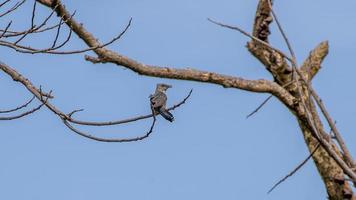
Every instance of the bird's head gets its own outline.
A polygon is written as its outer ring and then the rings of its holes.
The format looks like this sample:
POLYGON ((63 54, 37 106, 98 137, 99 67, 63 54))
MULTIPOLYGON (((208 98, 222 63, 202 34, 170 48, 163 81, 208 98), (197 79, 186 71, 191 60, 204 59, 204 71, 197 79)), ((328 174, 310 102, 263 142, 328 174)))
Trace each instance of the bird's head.
POLYGON ((158 91, 165 92, 167 89, 173 87, 171 85, 160 83, 161 84, 157 84, 156 90, 158 91))

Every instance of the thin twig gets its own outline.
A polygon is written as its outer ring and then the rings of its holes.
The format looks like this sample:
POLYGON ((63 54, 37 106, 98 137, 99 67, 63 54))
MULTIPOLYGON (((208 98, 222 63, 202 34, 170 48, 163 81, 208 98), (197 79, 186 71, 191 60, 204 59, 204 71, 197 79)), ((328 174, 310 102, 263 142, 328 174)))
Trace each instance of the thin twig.
POLYGON ((1 7, 7 3, 11 1, 12 0, 8 0, 4 1, 4 2, 0 4, 0 8, 1 7))
MULTIPOLYGON (((25 112, 17 115, 16 116, 4 117, 0 117, 1 122, 2 121, 13 120, 21 118, 31 114, 39 110, 45 105, 49 98, 47 96, 40 105, 36 107, 31 110, 25 112)), ((51 93, 50 91, 49 95, 51 93)))
POLYGON ((351 168, 355 167, 356 165, 344 141, 334 122, 334 121, 328 112, 324 104, 311 85, 307 83, 307 82, 304 77, 301 76, 301 73, 298 69, 297 71, 298 73, 301 78, 305 84, 307 86, 308 90, 315 100, 322 113, 326 119, 335 136, 336 140, 340 146, 342 151, 343 151, 346 162, 350 165, 351 168))
POLYGON ((300 168, 306 164, 309 159, 310 159, 320 146, 320 142, 315 148, 309 155, 306 159, 302 161, 299 165, 288 174, 280 180, 267 192, 268 194, 272 192, 276 187, 282 183, 287 179, 295 174, 300 168))
POLYGON ((37 49, 20 45, 5 41, 0 41, 0 45, 8 47, 13 49, 19 52, 24 53, 35 54, 39 53, 54 54, 62 55, 83 53, 89 51, 91 51, 105 47, 113 43, 121 38, 126 32, 130 26, 131 25, 132 17, 129 21, 129 22, 123 31, 117 36, 108 42, 102 45, 97 46, 79 50, 67 51, 54 51, 57 49, 67 42, 72 32, 72 29, 70 29, 69 37, 67 37, 67 40, 60 45, 54 48, 41 49, 37 49))
MULTIPOLYGON (((246 120, 247 119, 259 111, 272 97, 274 95, 271 95, 266 99, 252 112, 248 115, 246 116, 246 120)), ((283 85, 283 88, 287 87, 293 83, 295 81, 291 81, 283 85)))
MULTIPOLYGON (((52 10, 52 11, 48 17, 38 26, 37 26, 31 30, 19 31, 13 31, 7 30, 8 34, 5 34, 4 37, 7 38, 12 37, 16 37, 25 34, 25 33, 30 31, 32 35, 33 34, 36 33, 40 33, 48 31, 58 27, 60 25, 62 25, 68 21, 66 20, 69 20, 74 16, 76 12, 74 11, 72 15, 67 19, 63 21, 63 19, 61 23, 59 23, 42 29, 40 29, 46 25, 48 20, 50 19, 54 12, 54 10, 52 10)), ((0 32, 4 32, 4 30, 0 30, 0 32)))
POLYGON ((22 0, 20 3, 18 2, 11 8, 5 12, 1 14, 0 13, 0 18, 12 12, 18 8, 24 3, 25 3, 26 0, 22 0))
POLYGON ((256 113, 273 97, 273 95, 271 95, 265 99, 256 109, 246 116, 246 120, 247 119, 256 113))
POLYGON ((280 54, 287 59, 291 61, 293 61, 287 55, 280 50, 272 46, 268 43, 264 41, 263 41, 256 37, 250 34, 242 29, 238 27, 224 24, 216 21, 209 18, 208 17, 208 21, 212 22, 213 23, 222 27, 228 28, 230 29, 239 31, 239 32, 253 40, 254 40, 260 43, 265 46, 270 48, 274 50, 280 54))
POLYGON ((92 134, 86 133, 85 133, 73 127, 68 121, 64 119, 62 120, 65 125, 66 126, 72 131, 77 134, 84 137, 97 141, 102 142, 115 142, 119 143, 126 142, 130 142, 139 141, 149 137, 152 132, 156 122, 156 117, 157 116, 153 115, 153 121, 148 132, 145 135, 132 138, 114 138, 116 139, 103 138, 91 135, 92 134))
MULTIPOLYGON (((55 10, 56 6, 52 11, 43 21, 38 27, 33 26, 35 25, 31 25, 31 27, 27 30, 21 33, 18 33, 10 36, 22 36, 14 42, 12 44, 15 46, 17 46, 18 43, 23 40, 26 36, 35 32, 40 29, 44 26, 45 26, 48 21, 53 15, 55 12, 55 10)), ((34 14, 33 12, 32 20, 34 20, 34 14)), ((35 5, 34 8, 35 10, 35 5)), ((33 21, 32 23, 34 23, 33 21)))
POLYGON ((273 9, 272 6, 271 0, 267 0, 268 3, 272 14, 274 19, 275 19, 277 25, 279 29, 281 34, 284 39, 291 54, 292 58, 294 61, 295 63, 296 61, 296 57, 292 47, 288 39, 288 38, 285 33, 273 9))
POLYGON ((61 18, 59 24, 59 26, 58 26, 55 38, 51 48, 54 48, 56 45, 56 43, 58 39, 60 32, 62 22, 63 18, 61 18))
POLYGON ((34 3, 32 12, 31 25, 31 29, 35 27, 35 24, 34 23, 36 10, 37 0, 34 0, 34 3))
POLYGON ((12 21, 10 21, 6 27, 3 33, 0 35, 0 39, 3 37, 8 30, 12 23, 12 21))
POLYGON ((2 114, 4 113, 8 113, 12 112, 17 111, 28 106, 35 98, 35 96, 32 97, 32 98, 22 105, 17 107, 17 108, 12 109, 8 110, 0 110, 1 115, 2 114))

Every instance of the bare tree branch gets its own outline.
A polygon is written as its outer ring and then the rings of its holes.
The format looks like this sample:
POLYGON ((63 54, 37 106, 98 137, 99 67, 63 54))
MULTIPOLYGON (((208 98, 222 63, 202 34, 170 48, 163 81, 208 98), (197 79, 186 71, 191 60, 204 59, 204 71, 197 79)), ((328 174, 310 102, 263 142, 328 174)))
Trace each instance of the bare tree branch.
MULTIPOLYGON (((0 13, 0 18, 3 17, 8 14, 14 11, 20 7, 23 3, 25 3, 26 0, 22 0, 21 2, 17 2, 13 7, 1 14, 0 13)), ((5 3, 7 3, 6 1, 5 3)))
POLYGON ((143 64, 105 48, 95 48, 100 47, 101 45, 92 34, 85 29, 83 25, 75 21, 74 18, 69 19, 70 14, 59 0, 52 1, 50 0, 39 0, 37 1, 53 9, 53 5, 58 5, 56 11, 58 16, 62 16, 66 23, 90 48, 94 48, 93 50, 97 55, 101 61, 106 63, 108 62, 123 66, 142 75, 165 78, 189 80, 217 84, 226 87, 236 88, 256 92, 272 93, 286 105, 291 106, 293 103, 294 98, 285 90, 276 84, 272 82, 264 80, 247 80, 237 77, 222 75, 216 73, 196 70, 190 68, 188 69, 178 69, 166 67, 160 67, 143 64))
POLYGON ((288 174, 277 182, 267 193, 269 194, 270 193, 279 185, 285 181, 287 179, 295 174, 300 168, 306 164, 316 151, 320 146, 320 144, 318 144, 316 148, 311 152, 307 158, 302 161, 299 165, 288 174))
MULTIPOLYGON (((75 110, 67 114, 66 114, 47 101, 50 96, 51 98, 51 91, 48 96, 46 100, 43 99, 44 94, 41 89, 37 89, 28 79, 24 77, 15 70, 8 66, 4 63, 0 62, 0 69, 13 78, 14 81, 17 81, 24 85, 35 97, 43 103, 38 107, 30 111, 24 113, 17 116, 4 118, 0 118, 0 120, 7 120, 16 119, 25 116, 34 112, 40 109, 44 105, 51 111, 58 116, 67 127, 74 132, 84 137, 98 141, 105 142, 127 142, 138 141, 147 138, 152 132, 156 121, 156 117, 154 114, 127 119, 118 121, 106 122, 94 122, 82 121, 72 118, 72 115, 77 112, 82 110, 75 110), (85 133, 73 127, 70 123, 74 123, 87 126, 106 126, 127 123, 143 119, 150 118, 148 117, 153 117, 153 121, 149 130, 145 135, 137 137, 131 138, 110 139, 97 137, 90 134, 85 133)), ((171 110, 175 109, 185 103, 190 96, 193 90, 190 90, 189 94, 179 103, 168 109, 171 110)))
POLYGON ((12 0, 5 0, 4 2, 0 4, 0 8, 7 3, 11 1, 12 0))
POLYGON ((57 46, 54 45, 58 42, 57 41, 60 29, 62 22, 59 23, 57 27, 58 27, 56 36, 51 47, 44 49, 38 49, 30 47, 20 45, 16 44, 23 39, 29 32, 23 34, 21 38, 14 43, 5 41, 0 41, 0 45, 8 47, 13 49, 19 52, 24 53, 35 54, 39 53, 54 54, 64 55, 69 54, 77 54, 95 50, 101 48, 105 47, 113 43, 121 38, 126 32, 130 26, 131 25, 132 17, 129 21, 129 22, 123 31, 118 35, 106 43, 101 45, 78 50, 66 51, 58 51, 56 50, 64 46, 68 42, 71 37, 72 31, 72 29, 70 29, 69 34, 66 40, 61 44, 57 46))
POLYGON ((156 121, 156 117, 157 116, 153 115, 153 120, 149 130, 145 135, 132 138, 127 138, 111 139, 94 136, 88 133, 85 133, 73 127, 68 121, 68 120, 63 119, 63 123, 71 130, 79 135, 96 141, 103 142, 115 142, 119 143, 126 142, 130 142, 139 141, 149 137, 153 130, 156 121))
MULTIPOLYGON (((288 49, 291 54, 292 60, 288 59, 289 60, 292 62, 294 62, 296 65, 296 57, 293 49, 290 43, 288 38, 285 33, 272 7, 272 3, 271 0, 267 0, 268 4, 270 8, 271 14, 272 12, 273 17, 275 20, 279 30, 280 30, 280 32, 286 43, 288 47, 288 49)), ((287 58, 286 55, 285 57, 287 58)))
POLYGON ((291 61, 291 58, 290 58, 284 53, 280 50, 272 46, 268 43, 248 33, 242 29, 236 26, 233 26, 221 23, 222 22, 218 22, 209 18, 208 17, 208 21, 209 21, 213 23, 222 27, 228 28, 230 29, 239 31, 239 32, 253 40, 254 40, 263 45, 277 52, 283 56, 285 58, 291 61))
POLYGON ((0 39, 3 37, 8 30, 12 23, 12 21, 10 21, 6 27, 1 35, 0 34, 0 39))
POLYGON ((256 109, 246 116, 247 119, 255 114, 273 97, 273 95, 271 95, 265 99, 256 109))
MULTIPOLYGON (((1 122, 2 121, 6 121, 18 119, 24 117, 33 113, 41 109, 44 104, 45 106, 45 104, 49 98, 50 97, 45 97, 47 98, 42 101, 40 105, 30 110, 14 116, 6 117, 0 117, 1 122)), ((33 97, 31 101, 34 99, 33 97)))
MULTIPOLYGON (((69 121, 75 124, 91 126, 108 126, 115 125, 132 122, 153 117, 153 114, 144 115, 131 118, 127 119, 114 121, 102 122, 94 122, 82 121, 71 118, 71 116, 75 113, 79 111, 82 111, 82 109, 78 109, 73 111, 66 115, 69 116, 68 122, 69 121)), ((177 108, 186 102, 186 101, 191 95, 193 90, 191 89, 187 96, 180 102, 177 104, 167 109, 168 111, 173 110, 177 108)))
POLYGON ((310 53, 308 57, 304 62, 301 67, 300 70, 304 76, 307 81, 311 81, 313 77, 314 77, 321 67, 321 64, 325 57, 327 56, 328 52, 328 41, 323 41, 314 48, 310 53))
POLYGON ((13 109, 5 110, 0 110, 0 114, 14 112, 26 107, 35 99, 35 96, 32 97, 32 98, 25 103, 20 106, 17 107, 13 109))
MULTIPOLYGON (((187 68, 181 69, 144 64, 108 49, 106 47, 121 38, 131 25, 131 18, 125 29, 117 36, 107 43, 101 44, 82 24, 78 23, 59 0, 36 0, 40 3, 50 8, 52 12, 39 26, 35 26, 36 4, 35 0, 32 10, 31 27, 24 31, 16 31, 10 30, 11 22, 7 25, 5 29, 0 31, 0 45, 25 53, 74 54, 93 51, 97 57, 85 56, 85 60, 95 63, 112 63, 129 69, 141 75, 165 78, 185 80, 216 84, 228 88, 235 88, 255 92, 272 94, 280 100, 297 118, 311 155, 294 170, 275 185, 269 192, 292 175, 312 157, 325 183, 330 199, 347 199, 356 198, 348 189, 349 183, 345 182, 345 175, 356 184, 356 165, 341 136, 333 120, 327 111, 322 101, 312 87, 310 82, 320 68, 321 63, 328 52, 328 43, 324 42, 318 45, 311 53, 299 70, 294 51, 273 9, 271 0, 260 0, 257 8, 252 35, 238 27, 228 25, 208 19, 211 22, 220 26, 238 31, 252 40, 247 45, 248 50, 259 60, 273 76, 274 81, 262 80, 248 80, 238 77, 187 68), (19 44, 24 38, 36 33, 43 32, 57 28, 57 29, 49 48, 42 49, 19 44), (270 32, 269 27, 274 18, 279 30, 289 50, 290 56, 275 48, 268 41, 270 32), (72 31, 86 44, 88 48, 72 51, 58 51, 71 39, 72 31), (335 135, 337 146, 324 129, 318 113, 317 106, 321 111, 335 135), (58 45, 58 41, 64 22, 69 27, 69 33, 65 41, 58 45), (60 19, 57 24, 48 27, 44 25, 55 12, 60 19), (15 42, 6 41, 6 38, 13 38, 15 42)), ((57 115, 70 130, 84 137, 98 141, 107 142, 123 142, 136 141, 146 138, 152 133, 156 120, 155 113, 121 120, 103 122, 83 121, 73 118, 74 114, 83 110, 75 110, 66 114, 47 101, 48 98, 52 98, 51 94, 44 93, 15 70, 0 62, 0 69, 27 88, 38 99, 52 112, 57 115), (130 138, 101 138, 84 132, 72 125, 74 124, 88 126, 107 126, 132 122, 153 116, 153 121, 147 133, 141 136, 130 138), (48 95, 46 101, 42 98, 48 95)), ((24 1, 18 2, 11 8, 3 13, 0 17, 12 12, 22 5, 24 1)), ((169 109, 173 109, 184 103, 190 97, 192 90, 187 97, 180 103, 169 109)), ((271 96, 256 109, 248 117, 259 111, 271 96)), ((6 0, 0 6, 1 7, 10 1, 6 0)))
POLYGON ((32 13, 31 22, 31 30, 34 26, 35 28, 35 21, 34 23, 36 10, 37 1, 35 0, 34 1, 32 13))
MULTIPOLYGON (((46 26, 46 25, 48 21, 53 15, 56 7, 54 7, 51 12, 42 22, 39 26, 36 26, 32 28, 28 29, 24 31, 13 31, 7 30, 8 34, 4 34, 5 39, 6 38, 15 37, 21 36, 27 33, 28 34, 42 33, 53 29, 59 27, 57 26, 62 25, 65 23, 62 18, 59 20, 63 22, 47 27, 46 26)), ((70 18, 72 18, 75 14, 76 12, 74 11, 70 18)), ((4 30, 0 30, 0 32, 5 32, 4 30)))
MULTIPOLYGON (((315 123, 314 121, 308 112, 308 109, 304 101, 304 98, 301 98, 301 101, 306 112, 307 120, 313 131, 316 137, 321 144, 330 155, 338 164, 348 176, 356 182, 356 174, 349 168, 353 166, 353 161, 351 157, 345 156, 347 159, 347 163, 349 158, 352 165, 350 167, 341 159, 339 157, 336 152, 334 152, 332 148, 325 139, 321 135, 325 133, 320 131, 315 127, 315 123)), ((267 0, 271 11, 273 16, 276 21, 278 27, 285 41, 292 56, 292 63, 293 69, 303 81, 306 86, 314 98, 317 102, 318 106, 321 108, 322 112, 327 119, 328 122, 332 129, 337 131, 336 127, 322 102, 316 93, 312 88, 310 84, 306 81, 299 69, 297 69, 296 57, 288 39, 281 25, 280 24, 278 19, 272 8, 270 0, 267 0)), ((302 96, 301 88, 297 82, 298 91, 300 98, 302 96)), ((346 150, 348 149, 344 146, 346 150)))

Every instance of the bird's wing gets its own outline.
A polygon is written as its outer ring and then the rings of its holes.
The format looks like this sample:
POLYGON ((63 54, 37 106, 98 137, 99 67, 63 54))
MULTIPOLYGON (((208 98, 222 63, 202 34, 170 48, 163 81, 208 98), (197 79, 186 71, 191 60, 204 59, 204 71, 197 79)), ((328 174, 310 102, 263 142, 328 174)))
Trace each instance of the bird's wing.
POLYGON ((166 105, 167 97, 164 93, 160 92, 157 92, 150 98, 151 104, 154 108, 158 108, 163 106, 164 107, 166 105))

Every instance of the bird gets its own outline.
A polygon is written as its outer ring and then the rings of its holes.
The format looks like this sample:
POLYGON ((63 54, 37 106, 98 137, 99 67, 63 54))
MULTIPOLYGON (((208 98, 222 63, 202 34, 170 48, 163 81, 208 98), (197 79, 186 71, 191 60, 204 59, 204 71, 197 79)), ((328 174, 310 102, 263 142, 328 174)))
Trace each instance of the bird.
POLYGON ((161 83, 158 83, 156 87, 155 93, 149 96, 150 100, 151 107, 154 113, 154 114, 159 113, 162 117, 171 122, 175 121, 174 120, 174 117, 166 108, 167 97, 165 93, 167 89, 173 87, 170 85, 165 84, 161 83))

